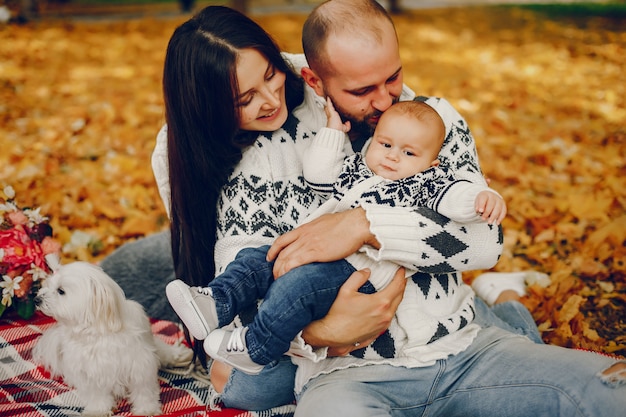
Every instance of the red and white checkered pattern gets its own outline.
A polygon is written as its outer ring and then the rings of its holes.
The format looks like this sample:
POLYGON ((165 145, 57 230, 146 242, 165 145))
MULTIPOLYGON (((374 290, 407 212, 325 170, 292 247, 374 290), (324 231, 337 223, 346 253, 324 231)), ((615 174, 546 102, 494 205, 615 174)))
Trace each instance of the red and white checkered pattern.
MULTIPOLYGON (((0 415, 4 417, 54 417, 77 416, 82 409, 74 390, 63 383, 62 379, 51 379, 49 374, 41 367, 33 363, 31 352, 39 336, 48 328, 54 324, 54 320, 37 312, 30 320, 23 320, 13 317, 3 317, 0 321, 0 415)), ((252 412, 223 408, 220 412, 207 409, 209 391, 207 383, 184 372, 177 373, 161 369, 159 376, 163 416, 172 417, 210 416, 219 417, 287 417, 293 414, 294 406, 287 406, 260 412, 252 412)), ((183 338, 181 330, 174 322, 152 320, 152 331, 166 342, 172 344, 183 338)), ((116 416, 131 416, 129 403, 125 399, 118 404, 116 416)))

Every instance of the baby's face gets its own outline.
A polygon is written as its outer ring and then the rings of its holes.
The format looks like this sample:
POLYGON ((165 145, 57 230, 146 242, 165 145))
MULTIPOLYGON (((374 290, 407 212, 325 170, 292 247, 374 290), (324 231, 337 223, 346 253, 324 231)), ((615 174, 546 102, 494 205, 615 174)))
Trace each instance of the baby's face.
POLYGON ((392 112, 387 112, 382 115, 366 153, 366 164, 375 174, 390 180, 396 180, 414 175, 425 170, 434 165, 440 150, 440 142, 437 137, 438 129, 409 115, 392 112))

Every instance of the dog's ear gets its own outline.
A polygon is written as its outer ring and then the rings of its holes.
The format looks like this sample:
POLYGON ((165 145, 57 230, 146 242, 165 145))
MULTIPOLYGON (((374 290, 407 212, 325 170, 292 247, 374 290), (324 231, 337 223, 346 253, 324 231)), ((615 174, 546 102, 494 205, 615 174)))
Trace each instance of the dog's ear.
POLYGON ((122 305, 125 299, 124 294, 120 287, 98 267, 94 267, 90 273, 88 278, 91 282, 92 294, 92 307, 87 315, 94 315, 88 318, 90 324, 96 326, 100 326, 102 330, 109 332, 116 332, 122 329, 123 325, 123 307, 122 305))
POLYGON ((48 266, 53 273, 58 271, 61 266, 60 259, 59 255, 55 253, 52 253, 45 255, 45 261, 48 266))

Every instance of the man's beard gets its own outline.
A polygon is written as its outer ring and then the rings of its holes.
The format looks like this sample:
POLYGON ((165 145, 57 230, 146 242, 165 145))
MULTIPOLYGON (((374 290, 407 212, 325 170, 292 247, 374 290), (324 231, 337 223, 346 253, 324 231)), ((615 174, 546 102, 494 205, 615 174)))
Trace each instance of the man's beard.
MULTIPOLYGON (((351 125, 350 131, 348 134, 352 141, 364 141, 372 136, 376 127, 376 124, 371 124, 367 121, 374 117, 378 118, 384 113, 376 109, 371 113, 366 115, 362 118, 358 119, 341 107, 337 105, 336 101, 329 95, 337 112, 340 116, 343 122, 349 121, 351 125)), ((392 104, 399 102, 399 97, 394 99, 392 104)))
POLYGON ((375 116, 380 116, 381 112, 376 110, 372 113, 360 119, 357 118, 337 105, 333 99, 333 104, 337 112, 340 116, 343 122, 349 121, 351 126, 348 134, 351 140, 364 140, 372 136, 376 126, 368 124, 367 120, 375 116))

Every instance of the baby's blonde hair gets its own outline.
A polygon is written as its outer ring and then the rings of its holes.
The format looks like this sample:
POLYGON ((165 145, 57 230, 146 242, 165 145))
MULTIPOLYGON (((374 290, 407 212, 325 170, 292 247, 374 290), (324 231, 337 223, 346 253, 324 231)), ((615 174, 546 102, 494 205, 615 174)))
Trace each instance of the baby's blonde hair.
POLYGON ((407 115, 428 124, 438 131, 436 131, 439 144, 441 146, 445 138, 445 125, 441 117, 434 108, 424 102, 412 100, 414 101, 401 101, 394 104, 386 110, 384 114, 389 112, 401 115, 407 115))

